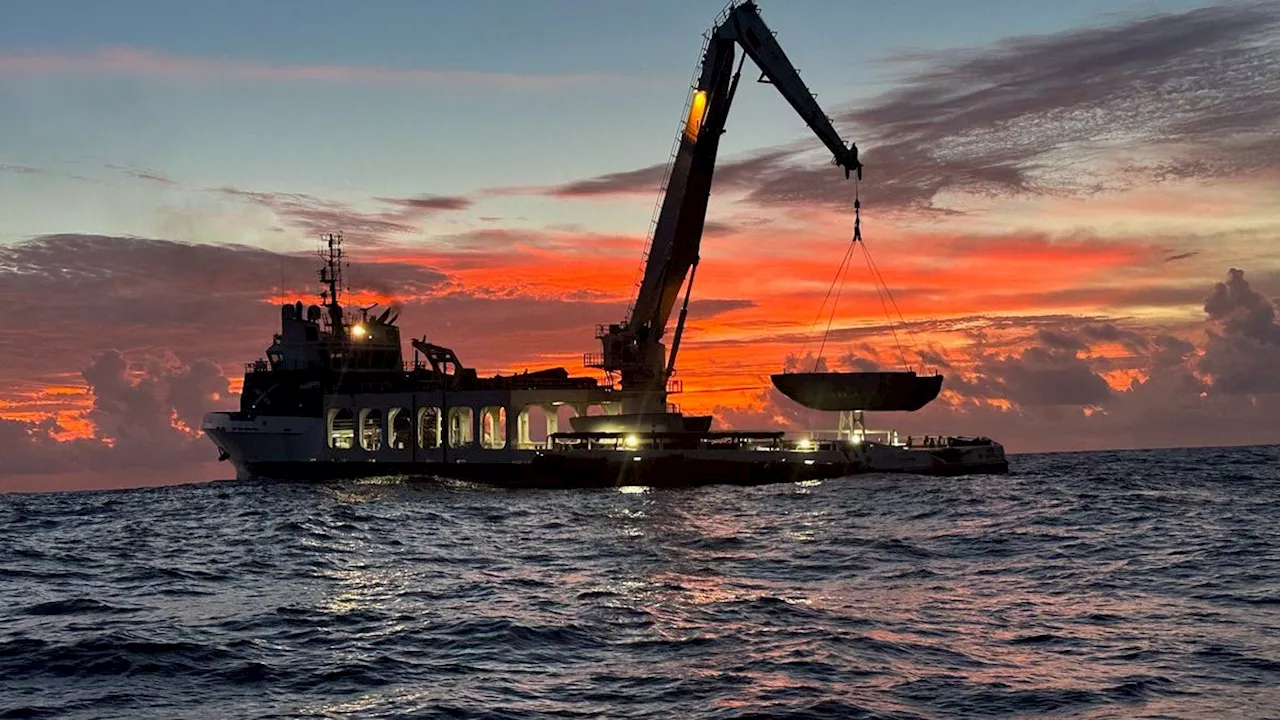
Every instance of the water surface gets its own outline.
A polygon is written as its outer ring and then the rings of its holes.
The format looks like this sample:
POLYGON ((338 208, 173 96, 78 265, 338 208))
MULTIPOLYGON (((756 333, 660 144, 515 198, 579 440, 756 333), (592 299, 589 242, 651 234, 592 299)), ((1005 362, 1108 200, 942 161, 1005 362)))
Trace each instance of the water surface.
POLYGON ((1015 456, 1010 476, 939 479, 904 476, 865 476, 817 483, 663 491, 495 491, 457 485, 385 481, 310 485, 231 482, 114 492, 0 496, 0 717, 718 717, 1277 717, 1280 704, 1280 447, 1015 456))

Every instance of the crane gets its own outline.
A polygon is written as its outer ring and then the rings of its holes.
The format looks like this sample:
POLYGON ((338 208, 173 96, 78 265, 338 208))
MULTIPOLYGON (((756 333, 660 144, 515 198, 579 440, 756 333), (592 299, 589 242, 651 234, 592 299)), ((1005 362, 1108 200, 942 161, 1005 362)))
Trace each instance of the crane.
POLYGON ((597 333, 603 352, 590 363, 620 381, 623 416, 666 414, 667 387, 674 368, 696 270, 719 142, 741 75, 743 61, 749 56, 761 72, 759 82, 772 84, 833 154, 832 163, 861 178, 862 168, 855 145, 843 141, 760 16, 754 0, 729 5, 707 37, 698 80, 691 97, 651 242, 641 284, 626 321, 601 327, 597 333), (686 291, 668 357, 663 340, 682 287, 686 291), (745 52, 734 71, 736 46, 745 52))

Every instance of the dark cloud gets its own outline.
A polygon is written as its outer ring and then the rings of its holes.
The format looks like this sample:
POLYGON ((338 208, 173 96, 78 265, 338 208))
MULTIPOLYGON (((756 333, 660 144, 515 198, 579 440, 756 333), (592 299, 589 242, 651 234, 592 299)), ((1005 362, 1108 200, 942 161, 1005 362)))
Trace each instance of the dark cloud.
MULTIPOLYGON (((986 332, 999 333, 1035 331, 1042 328, 1056 330, 1064 327, 1077 328, 1080 324, 1102 322, 1106 318, 1061 314, 1037 315, 970 315, 893 323, 889 322, 829 329, 825 334, 828 348, 844 347, 890 336, 897 330, 905 350, 910 350, 913 356, 918 356, 919 348, 915 348, 914 338, 919 336, 973 332, 981 334, 986 332)), ((758 334, 747 340, 728 340, 700 341, 700 345, 730 350, 735 346, 766 344, 804 344, 817 342, 813 328, 802 330, 791 330, 774 334, 758 334)), ((985 350, 997 347, 984 345, 985 350)))
POLYGON ((160 173, 153 171, 139 170, 129 173, 135 178, 164 185, 177 185, 175 181, 160 173))
POLYGON ((728 222, 712 220, 705 221, 702 234, 704 238, 726 236, 731 234, 737 227, 733 224, 728 222))
POLYGON ((200 420, 205 412, 237 401, 218 365, 205 359, 186 364, 174 356, 142 356, 132 363, 119 351, 111 350, 93 358, 82 374, 94 401, 85 417, 93 426, 93 437, 62 440, 56 438, 64 429, 53 419, 37 422, 0 419, 0 456, 5 457, 5 475, 46 475, 84 471, 107 475, 143 468, 178 468, 209 459, 210 445, 198 432, 200 420))
POLYGON ((38 167, 16 164, 10 164, 0 163, 0 172, 7 172, 22 175, 42 175, 60 177, 89 182, 97 182, 78 174, 66 173, 38 167))
MULTIPOLYGON (((1280 5, 1267 2, 1237 2, 1049 35, 1017 38, 977 48, 903 54, 891 59, 891 66, 902 71, 897 88, 837 118, 846 136, 858 142, 868 172, 861 199, 881 212, 905 211, 946 215, 961 212, 936 202, 945 192, 993 196, 1094 192, 1143 180, 1220 177, 1280 167, 1280 72, 1280 5), (1104 164, 1125 157, 1119 174, 1104 164)), ((852 201, 850 185, 821 158, 815 142, 804 140, 745 159, 722 163, 716 172, 715 189, 743 191, 748 201, 765 207, 822 203, 845 209, 852 201)), ((549 194, 570 197, 655 191, 666 168, 656 165, 557 186, 549 194)))
POLYGON ((1200 254, 1200 251, 1190 251, 1171 255, 1165 258, 1165 262, 1172 262, 1191 258, 1200 254))
POLYGON ((1035 334, 1036 341, 1050 350, 1058 350, 1074 352, 1085 349, 1086 345, 1082 339, 1068 334, 1048 329, 1041 329, 1035 334))
POLYGON ((82 373, 93 397, 93 406, 87 416, 96 428, 95 438, 109 444, 113 462, 127 466, 200 459, 192 445, 198 438, 198 429, 203 414, 213 409, 235 404, 228 381, 217 364, 207 360, 186 364, 174 357, 147 356, 132 365, 120 351, 112 350, 96 357, 82 373))
POLYGON ((994 389, 998 396, 1024 407, 1055 405, 1082 407, 1104 405, 1111 399, 1112 391, 1104 379, 1074 349, 1033 347, 1016 356, 984 361, 979 367, 979 372, 994 382, 994 389))
MULTIPOLYGON (((611 173, 548 188, 518 188, 496 191, 521 193, 532 192, 563 198, 589 198, 603 196, 640 194, 656 196, 664 180, 668 166, 664 163, 634 170, 611 173)), ((762 174, 776 171, 778 167, 797 152, 794 146, 757 153, 747 157, 719 162, 715 170, 714 185, 716 190, 752 188, 761 180, 762 174)), ((765 219, 757 222, 769 222, 765 219)), ((808 147, 805 143, 801 148, 808 147)))
POLYGON ((384 244, 396 236, 417 232, 420 221, 435 213, 465 209, 471 205, 470 199, 459 197, 424 195, 406 198, 376 198, 376 202, 391 206, 391 210, 371 211, 357 210, 347 203, 320 198, 309 194, 252 191, 231 187, 220 187, 217 192, 270 210, 285 222, 310 234, 317 236, 332 232, 342 232, 347 238, 362 244, 384 244))
MULTIPOLYGON (((94 427, 93 438, 58 441, 64 430, 49 422, 33 423, 10 419, 0 422, 0 475, 23 473, 111 472, 138 467, 172 467, 171 480, 182 477, 183 469, 217 457, 209 442, 190 433, 206 410, 234 408, 237 400, 229 391, 229 379, 239 376, 244 363, 260 356, 278 326, 279 310, 265 300, 279 289, 283 270, 287 295, 307 300, 315 288, 316 258, 308 255, 285 255, 242 246, 190 244, 151 239, 70 234, 45 236, 0 248, 0 304, 23 311, 11 313, 0 327, 0 388, 84 383, 91 405, 78 417, 94 427)), ((619 304, 521 297, 481 298, 450 290, 448 276, 409 260, 350 265, 352 278, 370 278, 356 289, 369 289, 374 278, 403 308, 400 323, 407 336, 422 336, 457 349, 465 364, 485 371, 561 364, 581 374, 581 352, 598 349, 590 328, 618 318, 619 304), (537 357, 542 350, 565 353, 546 360, 537 357)), ((745 305, 737 300, 710 300, 694 313, 713 314, 745 305)), ((94 483, 78 477, 76 487, 94 483)))
POLYGON ((1276 313, 1271 301, 1251 287, 1242 270, 1232 268, 1226 281, 1218 283, 1203 306, 1211 324, 1204 352, 1199 361, 1199 368, 1210 376, 1213 392, 1230 395, 1280 392, 1280 326, 1276 322, 1276 313))
MULTIPOLYGON (((982 434, 997 438, 1014 451, 1115 448, 1119 442, 1131 447, 1200 446, 1218 444, 1268 444, 1280 442, 1280 384, 1275 380, 1280 363, 1280 333, 1272 303, 1248 285, 1241 270, 1232 270, 1205 301, 1206 340, 1201 348, 1184 338, 1163 334, 1148 336, 1118 322, 1061 317, 1019 335, 1024 350, 989 342, 987 326, 971 331, 972 344, 959 363, 938 348, 928 347, 915 353, 924 364, 939 368, 946 377, 943 396, 917 413, 878 414, 869 423, 913 433, 982 434), (1120 365, 1137 373, 1127 387, 1112 388, 1102 377, 1107 369, 1117 367, 1117 359, 1087 354, 1095 343, 1120 343, 1134 356, 1120 365)), ((785 423, 801 429, 835 426, 831 415, 807 411, 770 388, 762 391, 750 408, 716 408, 717 416, 735 428, 758 427, 785 423)), ((843 370, 860 370, 885 365, 872 349, 859 345, 841 360, 843 370)), ((789 357, 786 364, 789 371, 810 371, 814 357, 789 357)), ((1017 330, 1020 323, 1002 329, 1017 330)))
POLYGON ((1088 324, 1081 327, 1080 332, 1083 338, 1091 342, 1108 342, 1121 344, 1133 352, 1141 352, 1147 349, 1151 342, 1149 338, 1136 331, 1122 327, 1113 322, 1088 324))
POLYGON ((690 301, 689 319, 707 319, 719 315, 737 310, 756 307, 756 303, 752 301, 743 299, 695 299, 690 301))
MULTIPOLYGON (((308 254, 282 254, 245 246, 188 244, 154 239, 67 234, 44 236, 0 248, 0 304, 23 311, 12 313, 0 327, 0 388, 22 383, 56 383, 78 375, 97 356, 119 349, 127 358, 138 354, 164 357, 169 349, 181 349, 183 357, 206 358, 235 376, 244 362, 258 358, 277 328, 280 311, 266 300, 283 290, 285 296, 315 302, 317 258, 308 254)), ((349 265, 348 279, 353 290, 378 292, 402 309, 400 325, 410 334, 455 347, 466 364, 492 368, 523 362, 543 351, 581 352, 596 349, 591 330, 597 323, 616 322, 623 309, 618 303, 562 298, 541 300, 515 294, 509 297, 475 297, 445 274, 409 256, 349 265)), ((747 301, 709 299, 690 306, 695 319, 750 305, 747 301)), ((207 377, 213 374, 203 361, 192 361, 190 367, 207 377)), ((171 398, 178 410, 187 407, 180 391, 171 398)))
POLYGON ((812 353, 806 353, 802 355, 788 355, 784 362, 783 369, 784 373, 803 372, 829 372, 833 371, 826 358, 812 353))
POLYGON ((1196 346, 1192 343, 1177 337, 1161 335, 1152 339, 1150 346, 1151 350, 1150 357, 1153 368, 1157 370, 1185 367, 1191 354, 1196 351, 1196 346))
POLYGON ((546 193, 552 196, 566 198, 584 198, 623 194, 644 193, 656 194, 665 176, 667 165, 653 165, 635 170, 612 173, 552 187, 546 193))
POLYGON ((1280 8, 1273 3, 1241 2, 1140 19, 1116 25, 1004 41, 988 47, 913 55, 899 59, 911 70, 899 88, 845 117, 865 135, 868 172, 885 161, 873 189, 884 179, 914 202, 948 188, 964 192, 1013 193, 1097 188, 1095 162, 1122 148, 1158 151, 1164 158, 1144 160, 1140 168, 1153 175, 1194 176, 1233 174, 1280 165, 1280 148, 1271 140, 1280 133, 1280 76, 1273 70, 1280 61, 1280 8), (943 182, 922 182, 901 171, 931 171, 943 182))
POLYGON ((454 211, 466 209, 471 206, 472 201, 466 197, 431 195, 420 195, 407 198, 391 198, 381 197, 376 199, 380 202, 411 209, 425 211, 454 211))
POLYGON ((117 171, 132 178, 165 186, 177 186, 178 183, 164 174, 155 170, 117 165, 105 162, 104 166, 109 169, 117 171))
POLYGON ((1275 323, 1276 313, 1270 301, 1260 293, 1252 289, 1242 270, 1231 268, 1226 282, 1217 283, 1210 297, 1205 301, 1204 309, 1210 320, 1220 326, 1223 334, 1240 336, 1266 344, 1280 344, 1280 327, 1275 323))
MULTIPOLYGON (((54 436, 60 429, 54 421, 32 422, 0 418, 0 453, 4 458, 3 476, 59 473, 79 468, 93 454, 100 451, 100 443, 95 441, 79 440, 60 442, 54 436)), ((0 490, 8 489, 0 485, 0 490)))
MULTIPOLYGON (((79 373, 92 355, 117 348, 129 351, 181 348, 192 356, 210 358, 229 368, 254 358, 269 341, 279 313, 264 300, 278 292, 314 302, 318 261, 314 256, 281 254, 244 246, 188 244, 155 239, 65 234, 44 236, 0 248, 0 304, 23 311, 10 313, 0 330, 0 387, 31 378, 48 377, 50 372, 79 373)), ((367 265, 352 262, 349 276, 355 289, 369 289, 363 280, 376 278, 392 297, 414 297, 438 293, 447 282, 446 276, 431 269, 398 263, 367 265)))

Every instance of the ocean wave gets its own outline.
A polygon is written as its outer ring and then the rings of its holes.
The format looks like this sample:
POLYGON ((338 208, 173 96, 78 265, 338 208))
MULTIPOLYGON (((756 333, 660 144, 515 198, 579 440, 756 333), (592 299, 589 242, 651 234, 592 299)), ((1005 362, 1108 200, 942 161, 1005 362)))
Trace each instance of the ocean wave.
POLYGON ((1280 448, 1018 456, 1010 476, 961 478, 860 477, 800 487, 717 488, 638 494, 597 491, 497 492, 451 483, 223 483, 132 491, 0 497, 0 717, 548 717, 883 718, 984 716, 1257 716, 1275 705, 1280 665, 1273 643, 1280 533, 1264 522, 1280 499, 1280 448))

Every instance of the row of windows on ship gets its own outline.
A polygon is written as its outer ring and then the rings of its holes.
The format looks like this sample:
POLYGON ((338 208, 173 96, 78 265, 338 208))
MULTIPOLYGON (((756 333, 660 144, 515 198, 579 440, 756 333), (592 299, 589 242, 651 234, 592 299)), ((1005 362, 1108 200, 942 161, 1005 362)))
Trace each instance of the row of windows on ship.
MULTIPOLYGON (((419 449, 437 449, 446 443, 452 448, 480 447, 486 449, 518 448, 531 449, 542 447, 550 434, 556 432, 561 422, 560 413, 576 414, 576 410, 567 405, 559 408, 534 405, 523 409, 516 418, 515 435, 509 444, 507 410, 503 406, 480 407, 478 414, 473 408, 461 406, 448 408, 447 426, 441 408, 433 406, 417 408, 415 423, 414 412, 405 408, 392 408, 386 411, 374 408, 355 411, 344 408, 330 409, 327 418, 328 447, 336 449, 362 449, 368 451, 410 449, 414 444, 419 449)), ((582 410, 588 414, 604 411, 601 406, 593 405, 582 410)))

